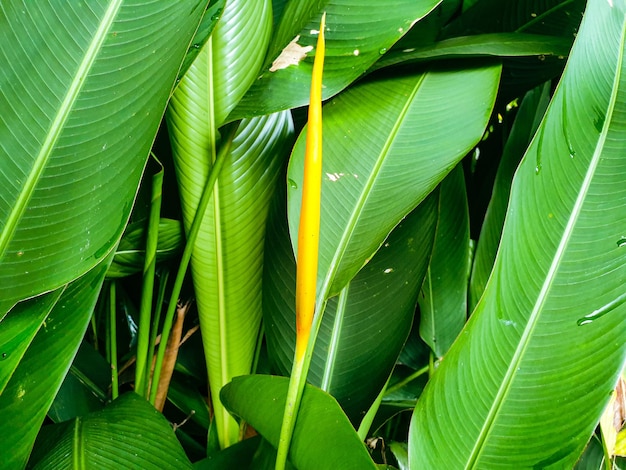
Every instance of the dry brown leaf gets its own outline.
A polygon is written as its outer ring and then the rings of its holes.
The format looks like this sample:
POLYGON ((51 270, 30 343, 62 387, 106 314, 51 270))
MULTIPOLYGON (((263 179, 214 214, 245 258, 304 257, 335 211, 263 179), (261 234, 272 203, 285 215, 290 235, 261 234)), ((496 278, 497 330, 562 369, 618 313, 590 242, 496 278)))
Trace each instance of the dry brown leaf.
POLYGON ((301 46, 296 42, 300 39, 300 35, 298 35, 285 47, 279 56, 275 59, 270 68, 270 72, 274 72, 278 70, 286 68, 291 65, 298 65, 300 61, 306 57, 307 53, 313 50, 313 46, 301 46))

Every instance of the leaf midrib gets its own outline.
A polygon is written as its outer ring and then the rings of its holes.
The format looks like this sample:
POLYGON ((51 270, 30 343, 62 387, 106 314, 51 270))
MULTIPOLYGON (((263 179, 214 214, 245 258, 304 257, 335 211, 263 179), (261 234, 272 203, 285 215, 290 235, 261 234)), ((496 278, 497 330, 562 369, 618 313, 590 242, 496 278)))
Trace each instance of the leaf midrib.
POLYGON ((109 5, 75 74, 71 81, 70 85, 54 119, 51 124, 32 167, 31 171, 24 183, 23 188, 9 214, 4 228, 0 233, 0 260, 5 254, 8 246, 27 207, 29 201, 52 153, 65 124, 82 89, 87 77, 120 8, 123 0, 113 0, 109 5))
MULTIPOLYGON (((624 59, 624 44, 626 40, 626 20, 622 25, 621 42, 622 46, 619 53, 616 68, 611 97, 609 101, 605 121, 589 165, 571 213, 544 282, 532 310, 526 327, 496 395, 494 401, 467 461, 464 469, 469 469, 475 467, 485 447, 486 442, 492 430, 493 426, 511 388, 513 380, 525 354, 553 282, 581 211, 600 160, 614 111, 621 77, 621 71, 624 59)), ((563 86, 559 83, 559 89, 563 86)))
POLYGON ((366 202, 379 175, 384 162, 389 153, 391 146, 399 132, 402 123, 404 122, 415 97, 429 72, 424 72, 414 85, 412 91, 406 99, 405 103, 394 124, 381 150, 378 158, 367 180, 359 197, 356 202, 355 209, 352 213, 346 225, 346 227, 339 241, 337 248, 329 266, 329 270, 323 280, 318 298, 316 304, 315 313, 319 312, 325 301, 347 248, 363 211, 366 202))

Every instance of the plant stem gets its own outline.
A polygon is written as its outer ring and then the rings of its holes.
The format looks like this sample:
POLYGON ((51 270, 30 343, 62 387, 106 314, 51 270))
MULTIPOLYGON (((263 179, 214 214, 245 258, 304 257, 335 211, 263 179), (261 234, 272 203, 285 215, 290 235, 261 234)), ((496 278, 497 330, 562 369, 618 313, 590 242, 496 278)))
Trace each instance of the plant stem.
POLYGON ((148 392, 148 380, 151 362, 148 357, 152 306, 158 239, 163 177, 163 167, 156 157, 152 155, 161 169, 152 176, 152 185, 151 204, 146 241, 141 302, 140 307, 139 330, 136 358, 135 387, 135 392, 147 398, 148 392))
POLYGON ((161 334, 161 339, 158 350, 151 387, 150 402, 154 405, 156 398, 161 369, 167 345, 167 339, 171 330, 174 316, 183 282, 185 277, 197 236, 199 232, 203 218, 213 193, 213 189, 226 158, 229 153, 234 137, 239 126, 239 121, 227 127, 220 150, 212 167, 201 197, 199 204, 187 237, 185 246, 174 283, 161 334))
POLYGON ((413 373, 404 379, 396 383, 392 386, 387 389, 385 394, 389 394, 393 393, 419 377, 427 373, 431 370, 430 364, 418 370, 413 373))
POLYGON ((118 371, 117 356, 116 327, 116 282, 111 280, 109 294, 109 326, 110 348, 110 359, 112 379, 112 399, 114 400, 118 397, 119 393, 118 371))

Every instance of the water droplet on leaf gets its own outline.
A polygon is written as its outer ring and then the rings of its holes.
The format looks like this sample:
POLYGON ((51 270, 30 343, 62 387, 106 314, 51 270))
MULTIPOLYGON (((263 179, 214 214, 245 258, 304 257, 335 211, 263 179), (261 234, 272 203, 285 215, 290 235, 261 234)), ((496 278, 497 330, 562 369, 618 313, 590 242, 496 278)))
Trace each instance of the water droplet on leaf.
POLYGON ((622 247, 626 246, 626 236, 623 236, 616 242, 618 247, 622 247))
POLYGON ((295 189, 299 188, 298 187, 297 183, 292 179, 288 179, 288 183, 290 188, 295 189))
POLYGON ((382 55, 386 53, 387 52, 387 48, 382 48, 379 50, 379 54, 382 55))

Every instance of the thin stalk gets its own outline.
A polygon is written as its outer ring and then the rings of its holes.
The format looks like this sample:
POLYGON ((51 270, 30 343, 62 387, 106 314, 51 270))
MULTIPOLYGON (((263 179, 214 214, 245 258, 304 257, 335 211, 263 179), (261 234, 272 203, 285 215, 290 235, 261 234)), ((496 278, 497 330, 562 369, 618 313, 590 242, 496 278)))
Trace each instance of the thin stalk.
POLYGON ((117 358, 116 324, 116 282, 112 280, 110 284, 109 297, 109 331, 110 359, 112 379, 112 399, 115 400, 119 395, 118 369, 117 358))
POLYGON ((315 315, 320 221, 322 159, 322 80, 325 49, 324 31, 325 27, 325 12, 321 20, 312 75, 305 158, 303 184, 298 241, 296 287, 296 342, 295 353, 277 451, 276 470, 284 470, 309 367, 316 334, 311 335, 315 315))
POLYGON ((411 374, 404 379, 398 382, 392 386, 387 389, 386 394, 390 394, 395 392, 422 375, 429 373, 431 366, 429 364, 411 374))
POLYGON ((180 293, 195 243, 203 218, 212 196, 214 186, 232 145, 233 139, 239 125, 238 121, 229 126, 226 131, 221 148, 212 167, 201 197, 199 204, 190 229, 174 283, 164 321, 154 370, 154 374, 151 387, 150 401, 154 406, 160 377, 160 369, 162 365, 167 345, 167 339, 170 333, 180 293))
POLYGON ((369 433, 375 417, 378 411, 383 398, 387 391, 387 389, 391 376, 390 376, 374 402, 369 409, 363 418, 360 424, 357 432, 361 440, 365 441, 369 433))
POLYGON ((139 316, 139 326, 136 359, 135 392, 147 398, 148 392, 149 373, 151 360, 148 355, 150 338, 151 316, 153 300, 154 279, 156 266, 156 256, 158 240, 163 178, 163 167, 153 154, 152 156, 161 169, 152 176, 151 206, 148 225, 143 273, 142 293, 139 316))
POLYGON ((147 357, 149 358, 148 366, 150 367, 150 373, 148 383, 148 390, 151 390, 152 376, 152 369, 151 369, 155 353, 155 347, 158 334, 158 329, 160 322, 165 296, 165 292, 170 271, 168 270, 162 270, 159 279, 159 287, 156 300, 154 314, 152 320, 152 326, 151 326, 147 357))

